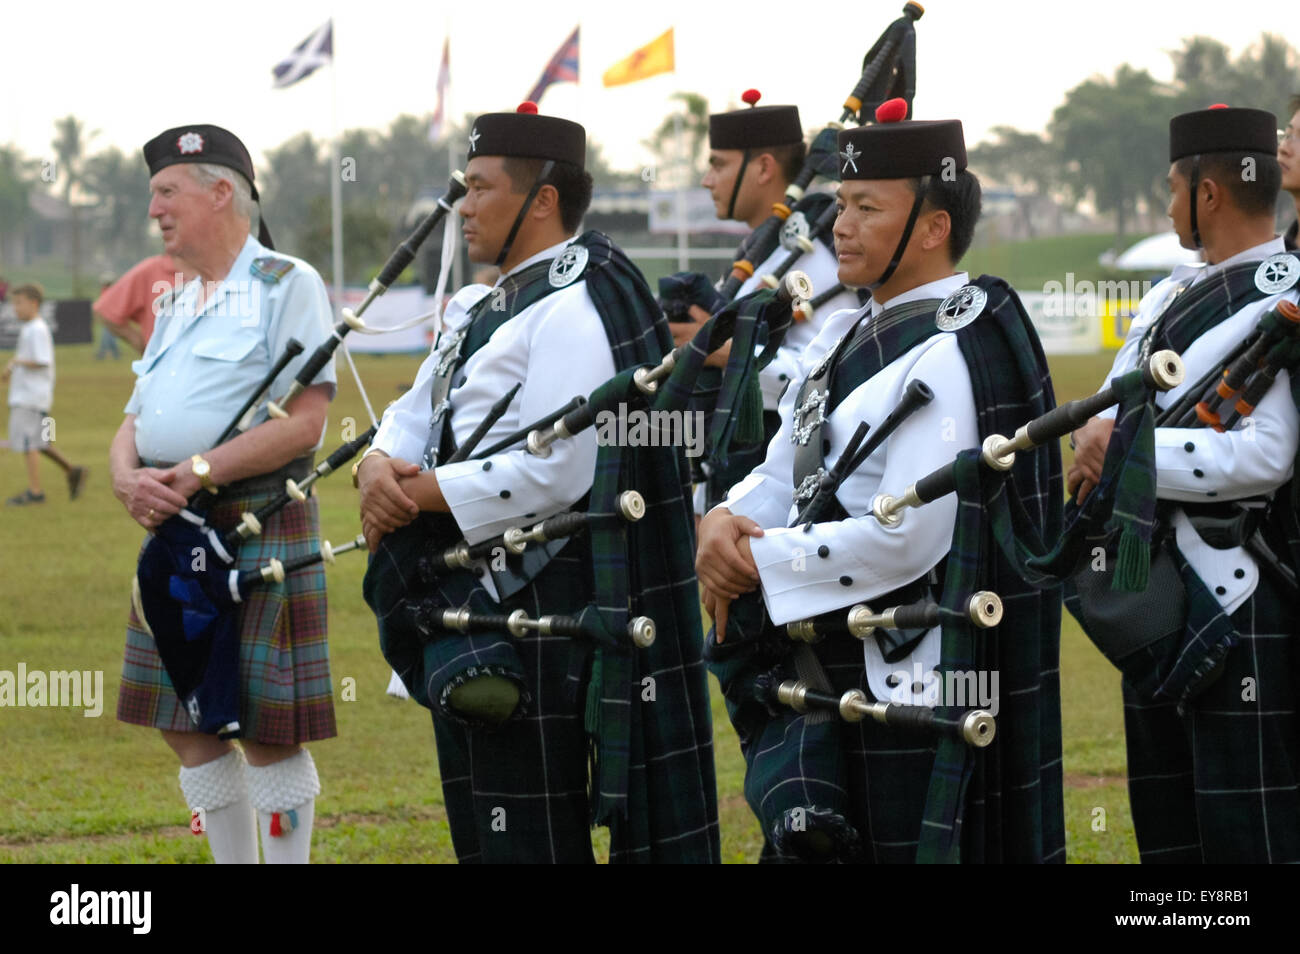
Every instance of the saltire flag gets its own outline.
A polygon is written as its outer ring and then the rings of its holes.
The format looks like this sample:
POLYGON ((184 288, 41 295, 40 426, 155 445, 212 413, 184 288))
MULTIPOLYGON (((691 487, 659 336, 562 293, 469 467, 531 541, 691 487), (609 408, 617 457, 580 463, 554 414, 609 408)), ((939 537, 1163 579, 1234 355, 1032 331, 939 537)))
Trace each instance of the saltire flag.
POLYGON ((317 29, 288 55, 273 67, 273 88, 285 88, 303 79, 320 67, 329 64, 332 60, 332 18, 317 29))
POLYGON ((447 95, 450 78, 450 45, 449 36, 444 41, 443 51, 436 83, 437 104, 430 123, 429 138, 430 142, 437 142, 443 137, 445 125, 447 95))
POLYGON ((551 84, 561 82, 577 82, 579 78, 579 26, 574 31, 555 53, 545 68, 540 78, 526 99, 535 103, 539 102, 544 92, 551 84))
POLYGON ((627 58, 611 66, 603 75, 603 85, 609 87, 638 81, 662 73, 671 72, 675 69, 674 54, 673 29, 669 28, 664 34, 637 50, 627 58))

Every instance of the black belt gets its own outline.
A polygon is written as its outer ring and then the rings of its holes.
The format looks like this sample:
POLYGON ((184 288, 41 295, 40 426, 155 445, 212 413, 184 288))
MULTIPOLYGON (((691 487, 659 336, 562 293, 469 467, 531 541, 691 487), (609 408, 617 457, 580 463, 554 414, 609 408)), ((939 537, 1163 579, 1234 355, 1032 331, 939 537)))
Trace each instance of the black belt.
MULTIPOLYGON (((248 496, 259 493, 283 491, 286 479, 301 481, 310 474, 314 466, 314 452, 293 460, 275 471, 238 480, 220 487, 220 496, 248 496)), ((172 464, 142 460, 142 465, 164 469, 176 466, 172 464)))

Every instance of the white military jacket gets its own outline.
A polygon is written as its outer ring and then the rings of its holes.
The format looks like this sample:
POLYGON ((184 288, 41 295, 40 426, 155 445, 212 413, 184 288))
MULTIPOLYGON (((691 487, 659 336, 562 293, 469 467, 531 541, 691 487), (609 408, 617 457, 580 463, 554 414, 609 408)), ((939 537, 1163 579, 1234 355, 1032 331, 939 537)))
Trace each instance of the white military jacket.
MULTIPOLYGON (((953 334, 938 331, 851 392, 826 419, 821 435, 831 443, 824 459, 832 466, 862 420, 875 428, 896 407, 909 381, 919 378, 935 392, 934 401, 911 416, 843 482, 836 496, 850 518, 816 523, 807 534, 801 528, 785 529, 799 511, 794 502, 792 423, 798 386, 824 355, 869 312, 873 319, 887 307, 925 298, 946 298, 967 283, 963 272, 910 290, 881 305, 874 300, 862 309, 834 313, 801 356, 798 376, 780 402, 781 425, 761 466, 733 488, 721 506, 758 522, 766 533, 750 542, 767 611, 776 625, 868 601, 922 577, 949 553, 957 508, 954 495, 908 512, 898 528, 883 527, 870 513, 871 500, 879 493, 899 494, 912 482, 954 459, 959 451, 979 444, 973 393, 968 370, 953 334)), ((874 640, 864 642, 869 683, 877 698, 888 699, 894 694, 883 678, 893 669, 910 669, 918 660, 924 673, 934 668, 939 658, 939 629, 931 630, 908 660, 887 667, 874 640)))
MULTIPOLYGON (((452 432, 458 444, 465 440, 495 403, 517 383, 524 384, 503 417, 486 433, 479 446, 485 449, 507 435, 559 408, 576 395, 586 396, 616 373, 605 329, 581 277, 507 320, 462 366, 449 393, 452 432)), ((518 446, 487 458, 438 466, 434 472, 454 518, 470 544, 501 534, 508 527, 543 519, 572 505, 591 488, 597 452, 596 428, 555 443, 549 458, 535 457, 518 446)), ((423 362, 412 388, 385 411, 373 446, 396 458, 420 463, 430 433, 432 380, 441 352, 451 346, 453 333, 468 321, 470 308, 493 290, 484 285, 470 285, 457 292, 446 308, 444 327, 431 355, 423 362)), ((537 254, 510 270, 515 273, 539 261, 559 255, 567 241, 537 254)))
MULTIPOLYGON (((1231 431, 1221 434, 1209 428, 1155 428, 1157 498, 1185 502, 1227 501, 1269 493, 1291 477, 1300 433, 1300 419, 1290 393, 1289 375, 1283 370, 1251 416, 1231 431)), ((1260 572, 1256 561, 1240 547, 1218 550, 1201 540, 1181 508, 1174 515, 1175 540, 1181 552, 1229 614, 1242 605, 1256 589, 1260 572)), ((1276 238, 1214 265, 1181 265, 1143 297, 1127 337, 1106 380, 1133 369, 1138 363, 1141 340, 1166 301, 1182 284, 1189 288, 1231 265, 1262 260, 1285 251, 1282 238, 1276 238)), ((1156 406, 1163 408, 1176 401, 1250 333, 1262 315, 1284 298, 1297 301, 1297 288, 1252 303, 1201 336, 1181 354, 1186 372, 1182 386, 1156 396, 1156 406)), ((1114 418, 1115 408, 1100 415, 1114 418)))

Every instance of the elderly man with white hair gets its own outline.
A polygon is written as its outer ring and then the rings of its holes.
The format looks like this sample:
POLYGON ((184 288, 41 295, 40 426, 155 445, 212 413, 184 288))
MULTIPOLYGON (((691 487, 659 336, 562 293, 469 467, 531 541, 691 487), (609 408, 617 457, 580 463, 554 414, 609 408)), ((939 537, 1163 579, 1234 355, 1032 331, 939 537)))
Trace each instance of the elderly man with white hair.
MULTIPOLYGON (((207 521, 222 530, 282 491, 286 477, 304 478, 321 443, 335 379, 332 363, 274 419, 261 410, 246 431, 215 447, 225 427, 296 337, 306 350, 285 368, 272 386, 273 397, 283 395, 310 352, 330 335, 330 305, 322 279, 308 263, 273 251, 264 221, 256 239, 249 230, 259 216, 251 157, 237 137, 220 127, 202 124, 170 128, 143 147, 151 175, 150 216, 158 221, 166 253, 182 257, 198 276, 159 299, 155 331, 134 369, 138 378, 110 452, 113 490, 131 518, 151 533, 196 494, 212 493, 207 521)), ((192 814, 192 830, 206 832, 216 862, 257 863, 259 819, 266 862, 308 862, 315 797, 321 789, 313 762, 302 743, 336 735, 327 647, 324 577, 318 566, 290 574, 283 583, 262 587, 246 599, 240 614, 239 725, 242 753, 227 738, 199 731, 193 714, 179 700, 150 635, 134 610, 129 617, 118 720, 157 728, 180 759, 180 785, 192 814)), ((264 523, 263 533, 240 548, 237 565, 240 570, 311 553, 319 536, 317 499, 310 497, 285 507, 264 523)))

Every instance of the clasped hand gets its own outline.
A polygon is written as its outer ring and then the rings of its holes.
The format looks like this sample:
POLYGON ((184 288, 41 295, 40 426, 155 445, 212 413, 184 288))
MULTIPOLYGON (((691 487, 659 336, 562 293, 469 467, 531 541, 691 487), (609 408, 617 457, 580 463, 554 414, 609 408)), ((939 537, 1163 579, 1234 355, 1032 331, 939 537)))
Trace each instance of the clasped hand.
POLYGON ((763 530, 755 521, 720 507, 707 514, 700 522, 696 564, 696 572, 703 589, 704 608, 714 620, 717 643, 724 642, 730 602, 744 593, 752 591, 759 585, 759 574, 752 554, 750 538, 763 536, 763 530))

